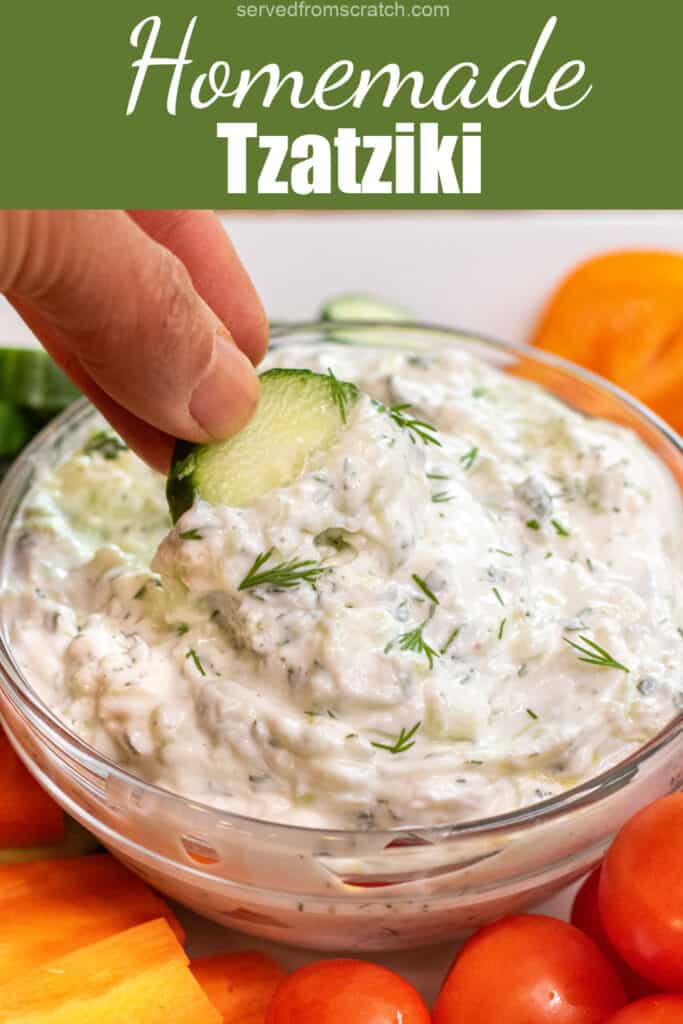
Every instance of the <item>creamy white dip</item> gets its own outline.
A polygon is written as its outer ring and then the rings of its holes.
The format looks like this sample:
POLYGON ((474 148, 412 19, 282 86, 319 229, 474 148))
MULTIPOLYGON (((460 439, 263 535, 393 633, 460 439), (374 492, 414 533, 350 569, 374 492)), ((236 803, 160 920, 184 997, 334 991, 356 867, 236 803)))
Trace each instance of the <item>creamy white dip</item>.
POLYGON ((358 382, 364 393, 334 446, 313 458, 300 479, 244 508, 211 507, 199 500, 171 530, 162 480, 128 451, 96 444, 71 456, 30 494, 18 521, 11 590, 3 600, 17 662, 42 698, 80 736, 140 777, 200 801, 255 817, 305 825, 362 829, 455 822, 532 804, 589 778, 645 742, 676 714, 683 702, 680 666, 683 649, 681 498, 669 473, 630 431, 583 417, 540 390, 450 348, 433 357, 331 344, 278 349, 268 365, 302 366, 358 382), (280 590, 266 584, 239 590, 257 557, 273 550, 266 568, 290 560, 310 560, 325 570, 315 580, 280 590), (393 417, 377 405, 411 407, 393 417), (407 426, 405 418, 427 422, 434 430, 407 426))

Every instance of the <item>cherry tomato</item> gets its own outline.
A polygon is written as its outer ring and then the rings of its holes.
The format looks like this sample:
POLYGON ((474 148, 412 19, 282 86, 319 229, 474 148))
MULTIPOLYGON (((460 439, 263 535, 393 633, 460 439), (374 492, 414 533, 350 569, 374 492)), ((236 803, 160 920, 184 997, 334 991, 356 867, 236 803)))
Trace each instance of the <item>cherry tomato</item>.
POLYGON ((481 930, 466 943, 456 960, 438 998, 433 1015, 433 1024, 585 1024, 599 1024, 626 1003, 623 989, 615 971, 591 939, 570 924, 541 915, 516 915, 502 920, 481 930))
POLYGON ((634 1000, 653 993, 655 989, 651 983, 637 974, 617 953, 608 937, 600 916, 598 902, 598 889, 601 870, 599 866, 587 877, 576 895, 571 912, 571 923, 590 937, 612 964, 619 976, 628 998, 634 1000))
POLYGON ((398 1024, 429 1024, 430 1019, 427 1008, 415 989, 398 975, 382 967, 362 961, 348 960, 331 960, 310 964, 296 971, 283 980, 276 991, 268 1011, 265 1024, 398 1024))
POLYGON ((599 887, 600 915, 611 943, 623 959, 636 971, 664 990, 683 991, 683 794, 677 794, 659 800, 640 811, 619 832, 603 863, 599 887))
POLYGON ((607 1019, 606 1024, 681 1024, 683 1020, 683 997, 676 995, 654 995, 636 1002, 632 1003, 607 1019))

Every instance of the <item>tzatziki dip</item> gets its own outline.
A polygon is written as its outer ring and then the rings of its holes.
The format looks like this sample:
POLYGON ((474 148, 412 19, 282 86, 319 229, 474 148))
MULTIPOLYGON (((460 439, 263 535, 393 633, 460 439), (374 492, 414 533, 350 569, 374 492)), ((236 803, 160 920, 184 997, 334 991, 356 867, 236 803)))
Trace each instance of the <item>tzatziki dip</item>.
POLYGON ((451 823, 494 815, 544 800, 593 777, 649 740, 683 707, 680 664, 683 653, 681 496, 666 468, 633 433, 617 425, 584 417, 533 384, 506 374, 451 346, 421 356, 379 348, 325 343, 275 348, 267 366, 301 367, 356 383, 361 391, 333 445, 313 454, 297 478, 241 507, 211 505, 198 498, 172 528, 161 478, 93 417, 93 435, 31 489, 17 520, 4 611, 17 664, 42 699, 72 731, 138 777, 198 801, 260 819, 326 828, 371 829, 451 823))

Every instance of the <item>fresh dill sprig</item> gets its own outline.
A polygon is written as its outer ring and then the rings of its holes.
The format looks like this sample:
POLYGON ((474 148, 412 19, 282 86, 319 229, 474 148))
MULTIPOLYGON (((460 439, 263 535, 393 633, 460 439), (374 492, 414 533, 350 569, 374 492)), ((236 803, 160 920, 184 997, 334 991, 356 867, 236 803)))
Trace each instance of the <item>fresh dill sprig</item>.
POLYGON ((425 595, 429 600, 438 605, 440 603, 437 597, 422 578, 416 574, 412 574, 412 579, 418 587, 425 595))
POLYGON ((433 494, 432 493, 431 500, 434 503, 446 503, 452 501, 455 497, 446 491, 441 491, 433 494))
POLYGON ((497 587, 493 586, 492 591, 496 598, 498 602, 503 607, 505 603, 497 587))
POLYGON ((344 381, 339 381, 336 377, 332 370, 328 367, 328 375, 331 398, 338 409, 343 423, 346 424, 347 420, 349 402, 355 394, 356 390, 355 386, 344 381))
POLYGON ((415 628, 400 635, 398 640, 401 651, 412 651, 419 654, 424 654, 429 664, 430 671, 433 667, 434 659, 440 657, 439 653, 428 644, 423 635, 423 630, 428 620, 426 620, 415 628))
POLYGON ((528 716, 534 720, 538 720, 539 715, 530 708, 526 708, 526 712, 528 716))
POLYGON ((551 522, 556 532, 559 536, 566 537, 570 536, 570 532, 556 519, 552 519, 551 522))
POLYGON ((179 623, 176 627, 176 633, 179 637, 185 635, 189 630, 189 625, 186 623, 179 623))
POLYGON ((437 473, 426 473, 427 479, 434 480, 447 480, 451 478, 447 475, 449 474, 437 473))
POLYGON ((540 522, 536 519, 528 519, 525 524, 527 528, 537 531, 540 530, 540 522))
POLYGON ((439 654, 443 655, 447 652, 451 645, 457 637, 460 631, 461 627, 457 626, 451 632, 444 645, 440 649, 439 654))
POLYGON ((473 446, 470 450, 461 456, 459 460, 464 467, 466 471, 471 469, 478 456, 479 450, 477 446, 473 446))
POLYGON ((420 438, 425 444, 431 444, 441 447, 441 441, 433 435, 438 429, 427 422, 405 415, 406 410, 411 408, 410 402, 388 406, 379 404, 379 410, 388 414, 397 426, 408 431, 411 441, 415 442, 416 437, 420 438))
POLYGON ((399 733, 392 743, 384 743, 371 741, 371 745, 376 748, 385 750, 393 754, 397 754, 405 752, 415 745, 416 740, 414 738, 420 728, 422 723, 419 721, 408 730, 402 727, 399 733))
POLYGON ((563 638, 568 644, 580 654, 579 660, 600 667, 617 669, 626 673, 630 673, 630 669, 615 659, 606 650, 596 643, 585 636, 581 635, 579 639, 582 643, 577 643, 564 636, 563 638))
POLYGON ((497 548, 493 549, 498 553, 507 557, 512 557, 513 553, 504 549, 497 548))
POLYGON ((207 676, 201 661, 194 648, 190 648, 186 654, 186 660, 191 659, 198 670, 202 676, 207 676))
POLYGON ((188 530, 180 532, 177 536, 182 540, 201 540, 202 536, 198 529, 193 528, 188 530))
POLYGON ((304 582, 314 585, 320 576, 329 570, 313 560, 299 560, 293 559, 275 565, 267 569, 260 571, 273 555, 273 547, 267 551, 258 555, 244 578, 239 585, 238 590, 242 591, 266 584, 276 589, 287 589, 295 587, 304 582))
POLYGON ((504 632, 507 620, 507 618, 503 618, 500 623, 498 634, 498 638, 500 641, 503 637, 504 632))

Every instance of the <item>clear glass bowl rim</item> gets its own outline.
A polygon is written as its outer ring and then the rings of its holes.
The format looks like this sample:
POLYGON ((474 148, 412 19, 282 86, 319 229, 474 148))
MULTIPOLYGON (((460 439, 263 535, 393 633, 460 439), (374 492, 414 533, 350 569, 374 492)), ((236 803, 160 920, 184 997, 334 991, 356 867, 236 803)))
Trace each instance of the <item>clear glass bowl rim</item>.
MULTIPOLYGON (((457 823, 428 826, 407 826, 375 831, 300 826, 233 813, 178 794, 137 777, 98 752, 65 727, 33 691, 13 661, 4 639, 0 636, 0 688, 22 717, 28 717, 57 748, 103 778, 112 776, 119 782, 178 806, 201 810, 218 824, 259 831, 264 828, 276 830, 280 839, 294 844, 305 836, 363 840, 369 838, 391 841, 403 835, 434 842, 444 839, 491 836, 510 831, 521 832, 597 803, 629 783, 641 767, 662 752, 683 733, 683 713, 672 720, 653 739, 613 767, 563 793, 504 814, 457 823)), ((558 370, 607 394, 627 407, 675 448, 678 455, 683 459, 683 441, 673 429, 638 400, 604 378, 557 355, 520 343, 506 342, 477 331, 417 321, 271 321, 270 338, 274 343, 290 336, 329 334, 362 330, 426 335, 486 346, 509 356, 522 356, 534 363, 558 370)), ((23 497, 22 484, 34 458, 39 456, 44 445, 68 425, 86 415, 92 407, 86 399, 78 400, 49 423, 32 441, 10 468, 0 487, 0 522, 8 527, 23 497)), ((0 561, 4 560, 7 531, 0 538, 0 561)))

